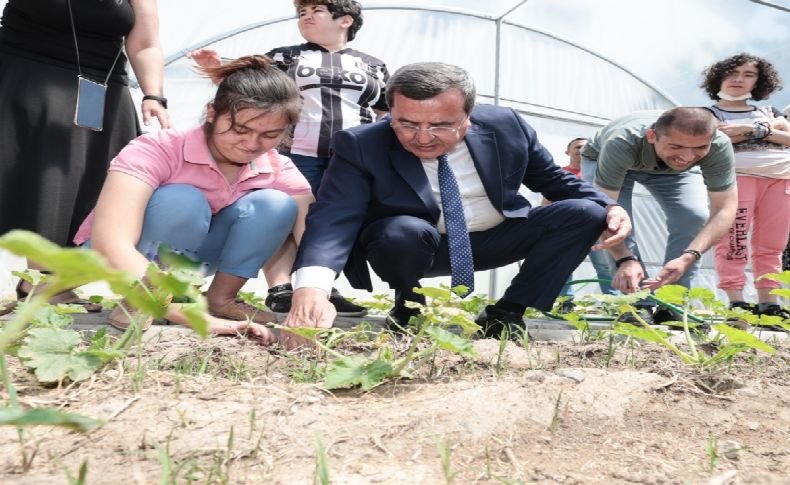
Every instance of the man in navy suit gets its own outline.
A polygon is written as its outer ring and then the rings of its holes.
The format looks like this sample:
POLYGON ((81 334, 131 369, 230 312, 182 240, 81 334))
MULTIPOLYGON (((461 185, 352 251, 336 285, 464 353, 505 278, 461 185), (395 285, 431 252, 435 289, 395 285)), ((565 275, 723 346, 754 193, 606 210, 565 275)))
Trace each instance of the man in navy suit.
MULTIPOLYGON (((527 307, 549 310, 569 275, 579 265, 599 237, 604 239, 595 249, 614 248, 613 257, 627 259, 631 255, 622 243, 631 228, 626 212, 606 195, 557 166, 546 149, 539 143, 534 130, 512 109, 492 106, 474 106, 476 93, 473 82, 466 71, 453 65, 430 62, 404 66, 389 79, 386 93, 392 118, 338 132, 332 142, 333 155, 316 199, 310 210, 295 266, 293 307, 285 322, 288 326, 331 327, 335 315, 327 295, 337 274, 343 269, 353 287, 372 290, 367 264, 396 291, 395 305, 387 319, 391 325, 405 325, 416 312, 405 305, 406 301, 423 302, 421 296, 413 292, 422 277, 456 274, 457 269, 473 264, 475 270, 486 270, 525 260, 502 298, 477 318, 487 335, 496 336, 503 327, 523 327, 522 315, 527 307), (445 228, 445 194, 460 194, 467 247, 450 255, 447 232, 459 224, 451 208, 445 228), (533 208, 518 191, 521 184, 555 202, 551 205, 533 208), (448 164, 458 189, 440 189, 447 178, 448 164), (458 262, 460 253, 468 254, 471 245, 470 261, 458 262)), ((635 272, 620 280, 636 289, 640 275, 635 272)))

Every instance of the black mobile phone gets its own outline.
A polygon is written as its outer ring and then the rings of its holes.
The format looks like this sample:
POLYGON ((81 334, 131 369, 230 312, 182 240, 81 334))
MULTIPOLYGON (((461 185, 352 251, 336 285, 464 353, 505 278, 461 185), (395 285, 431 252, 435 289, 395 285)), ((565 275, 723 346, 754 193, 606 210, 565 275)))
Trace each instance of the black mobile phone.
POLYGON ((103 84, 92 81, 81 76, 78 76, 78 93, 74 121, 75 125, 97 131, 102 131, 103 127, 103 119, 107 86, 103 84))

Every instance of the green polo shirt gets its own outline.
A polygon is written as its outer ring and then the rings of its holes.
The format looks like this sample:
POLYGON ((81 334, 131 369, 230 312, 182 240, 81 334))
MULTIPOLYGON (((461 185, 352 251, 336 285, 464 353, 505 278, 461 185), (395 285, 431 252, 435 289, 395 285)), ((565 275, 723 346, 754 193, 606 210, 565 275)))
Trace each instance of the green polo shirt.
MULTIPOLYGON (((595 177, 595 184, 607 190, 620 191, 627 171, 635 171, 660 175, 672 175, 680 172, 671 168, 658 158, 653 144, 648 143, 645 131, 655 123, 663 111, 642 111, 614 120, 595 134, 582 149, 582 156, 598 162, 595 177)), ((708 192, 719 192, 727 190, 734 186, 736 182, 733 148, 729 137, 720 131, 716 131, 709 153, 687 171, 695 166, 700 167, 708 192)))

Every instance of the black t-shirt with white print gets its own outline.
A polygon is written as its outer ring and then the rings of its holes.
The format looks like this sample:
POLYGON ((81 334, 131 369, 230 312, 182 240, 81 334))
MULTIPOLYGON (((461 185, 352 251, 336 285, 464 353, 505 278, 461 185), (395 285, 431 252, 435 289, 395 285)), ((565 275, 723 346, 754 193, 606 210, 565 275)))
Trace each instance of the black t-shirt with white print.
POLYGON ((343 129, 371 122, 375 119, 374 109, 386 111, 385 84, 389 76, 386 65, 379 59, 356 50, 347 48, 333 53, 312 42, 299 45, 276 48, 267 53, 278 67, 290 75, 296 82, 302 94, 304 104, 298 122, 294 128, 291 146, 283 148, 284 152, 316 157, 328 157, 330 140, 333 133, 343 129))

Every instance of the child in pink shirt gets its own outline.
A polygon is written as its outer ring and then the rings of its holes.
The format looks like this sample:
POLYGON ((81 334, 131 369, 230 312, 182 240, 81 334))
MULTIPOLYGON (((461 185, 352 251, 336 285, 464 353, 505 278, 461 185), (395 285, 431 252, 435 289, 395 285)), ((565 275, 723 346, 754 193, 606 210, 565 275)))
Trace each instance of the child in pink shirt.
MULTIPOLYGON (((298 242, 304 229, 304 217, 313 198, 309 184, 288 158, 279 155, 275 149, 299 117, 300 94, 291 80, 263 57, 249 56, 219 67, 203 69, 218 85, 216 96, 208 106, 205 125, 185 131, 165 130, 156 134, 142 136, 130 143, 111 163, 108 176, 94 212, 84 221, 75 238, 76 243, 89 245, 101 253, 115 266, 143 277, 150 260, 155 259, 161 244, 201 262, 216 274, 206 293, 212 331, 216 334, 250 332, 264 343, 274 342, 274 335, 263 324, 276 321, 274 315, 241 302, 236 295, 247 280, 256 277, 263 264, 273 256, 291 234, 298 242)), ((127 328, 130 322, 125 310, 119 307, 110 316, 110 324, 120 328, 127 328)), ((186 323, 183 314, 173 308, 167 318, 178 323, 186 323)))

